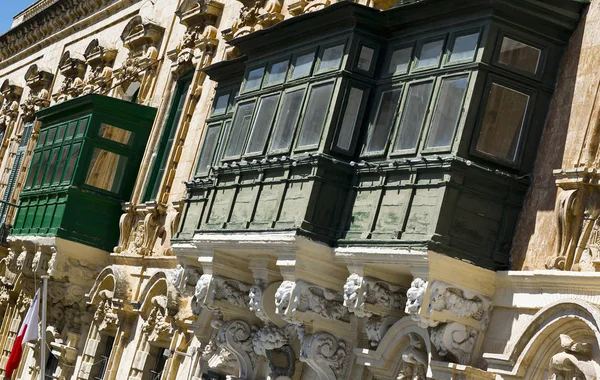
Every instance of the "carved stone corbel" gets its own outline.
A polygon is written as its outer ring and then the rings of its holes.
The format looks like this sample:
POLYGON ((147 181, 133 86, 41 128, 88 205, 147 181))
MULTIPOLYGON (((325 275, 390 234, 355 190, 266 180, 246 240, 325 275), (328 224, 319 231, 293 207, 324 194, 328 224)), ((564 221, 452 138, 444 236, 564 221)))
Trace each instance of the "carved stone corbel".
POLYGON ((217 345, 231 352, 237 360, 239 365, 239 372, 238 377, 244 379, 252 380, 256 378, 259 361, 259 356, 255 353, 252 342, 256 332, 256 328, 241 320, 233 320, 224 323, 220 326, 217 335, 217 345))
POLYGON ((320 10, 334 3, 338 2, 338 0, 298 0, 293 2, 288 5, 288 9, 290 13, 295 16, 320 10))
POLYGON ((230 29, 223 30, 222 34, 225 40, 230 40, 274 25, 283 20, 285 16, 281 13, 282 7, 282 0, 236 0, 243 4, 238 18, 234 23, 230 29))
POLYGON ((154 296, 151 301, 151 309, 142 327, 142 332, 146 334, 149 342, 154 343, 159 342, 166 343, 170 343, 174 329, 173 318, 169 314, 166 296, 154 296))
POLYGON ((2 97, 0 112, 0 133, 7 131, 13 122, 16 121, 19 111, 19 103, 23 90, 23 88, 10 83, 10 82, 7 78, 0 87, 0 93, 2 97))
POLYGON ((350 351, 349 344, 345 341, 325 332, 318 332, 311 335, 305 336, 302 340, 302 344, 300 356, 300 361, 304 362, 312 368, 317 373, 317 380, 340 380, 344 378, 346 372, 350 366, 348 362, 350 351))
POLYGON ((106 43, 102 43, 97 39, 95 39, 90 42, 85 51, 84 56, 87 64, 90 68, 84 80, 85 84, 82 93, 84 95, 92 93, 102 93, 111 87, 113 74, 113 70, 112 68, 117 54, 117 50, 106 43))
POLYGON ((35 114, 37 111, 50 105, 50 96, 49 92, 53 77, 54 76, 50 72, 38 68, 36 64, 30 66, 25 75, 25 81, 30 90, 28 97, 21 106, 23 113, 23 121, 30 122, 35 119, 35 114))
POLYGON ((107 290, 103 290, 99 292, 100 301, 93 316, 93 321, 98 325, 98 331, 116 333, 120 320, 113 304, 113 292, 107 290))
POLYGON ((77 97, 82 94, 84 85, 84 78, 87 67, 84 56, 80 57, 73 53, 66 51, 61 58, 59 65, 59 70, 64 78, 62 84, 57 93, 52 96, 58 102, 77 97))
POLYGON ((222 305, 232 306, 237 308, 246 309, 249 307, 250 299, 249 291, 252 286, 240 281, 220 276, 207 274, 203 274, 198 280, 196 285, 194 297, 194 313, 198 315, 203 307, 213 310, 219 310, 222 305))
POLYGON ((297 312, 304 313, 311 312, 327 320, 335 320, 345 322, 349 322, 350 314, 347 309, 343 304, 343 295, 336 291, 300 280, 295 282, 291 281, 283 281, 277 290, 275 297, 276 312, 285 320, 292 323, 297 323, 296 316, 297 312))
POLYGON ((119 245, 114 248, 115 253, 130 255, 151 256, 160 255, 165 252, 155 252, 154 247, 158 236, 161 231, 161 227, 164 223, 166 215, 166 207, 160 203, 154 202, 149 202, 135 206, 130 203, 124 203, 123 208, 124 214, 121 216, 119 225, 120 233, 119 245))
POLYGON ((397 380, 426 380, 427 367, 428 361, 425 345, 417 334, 413 333, 409 333, 410 345, 402 354, 402 365, 397 380))
POLYGON ((600 369, 597 363, 592 360, 592 346, 587 343, 577 343, 569 336, 565 334, 560 334, 561 346, 564 351, 557 354, 552 357, 550 363, 550 378, 555 379, 579 379, 592 380, 597 379, 600 375, 600 369))

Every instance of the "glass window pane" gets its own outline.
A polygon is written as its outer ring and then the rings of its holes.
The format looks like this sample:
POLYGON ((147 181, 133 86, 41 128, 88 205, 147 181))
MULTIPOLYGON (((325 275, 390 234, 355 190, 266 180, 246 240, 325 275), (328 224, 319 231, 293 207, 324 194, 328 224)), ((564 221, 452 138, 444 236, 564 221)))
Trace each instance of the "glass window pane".
POLYGON ((59 148, 54 148, 51 153, 49 157, 49 158, 46 171, 43 182, 44 186, 45 185, 50 183, 56 166, 59 150, 59 148))
POLYGON ((95 148, 92 157, 85 182, 87 185, 117 193, 120 189, 127 162, 127 157, 116 154, 116 153, 97 148, 95 148))
POLYGON ((217 123, 208 126, 205 138, 203 144, 201 154, 199 158, 197 167, 196 171, 196 175, 207 174, 212 164, 212 161, 217 145, 221 124, 217 123))
POLYGON ((375 50, 371 48, 366 46, 362 46, 360 52, 358 61, 357 65, 357 69, 365 71, 370 71, 372 62, 375 50))
POLYGON ((322 55, 321 60, 319 67, 318 72, 322 72, 339 68, 340 63, 342 58, 344 49, 344 44, 327 48, 324 50, 322 55))
POLYGON ((431 124, 429 135, 427 140, 426 147, 447 147, 451 145, 462 108, 464 95, 466 91, 468 80, 468 76, 461 76, 463 77, 445 78, 442 82, 431 124))
POLYGON ((69 161, 67 167, 63 180, 63 182, 70 182, 73 176, 75 168, 80 151, 81 147, 81 143, 77 143, 72 146, 71 152, 69 157, 69 161))
POLYGON ((511 162, 516 161, 525 117, 529 101, 529 96, 525 94, 509 88, 493 83, 491 87, 482 124, 481 131, 477 145, 477 150, 511 162))
POLYGON ((406 47, 394 51, 391 58, 387 73, 390 74, 402 74, 407 72, 410 62, 412 54, 412 47, 406 47))
POLYGON ((103 123, 100 126, 98 136, 102 138, 110 140, 122 144, 131 145, 133 138, 134 134, 133 132, 116 127, 103 123))
POLYGON ((77 128, 77 122, 75 121, 73 121, 69 123, 66 135, 66 138, 70 138, 74 135, 77 128))
POLYGON ((534 47, 507 37, 504 37, 502 41, 498 62, 515 68, 527 72, 534 74, 537 72, 541 54, 541 50, 534 47))
POLYGON ((284 82, 287 72, 289 64, 289 60, 288 59, 273 63, 270 68, 269 73, 266 84, 270 85, 284 82))
POLYGON ((46 150, 42 152, 40 163, 34 186, 37 187, 41 185, 47 165, 50 152, 50 150, 46 150))
POLYGON ((473 59, 476 51, 479 38, 479 32, 470 34, 458 36, 455 38, 451 53, 450 54, 449 62, 464 61, 468 60, 469 61, 473 59))
POLYGON ((318 144, 320 140, 325 121, 329 111, 329 104, 334 87, 334 83, 332 82, 323 85, 313 86, 311 90, 307 108, 304 115, 298 143, 298 147, 306 147, 318 144))
POLYGON ((375 121, 369 133, 366 150, 367 153, 380 152, 384 150, 386 146, 394 117, 398 104, 402 90, 402 88, 398 88, 393 90, 385 92, 381 95, 375 121))
POLYGON ((424 120, 426 115, 433 86, 433 81, 423 82, 410 85, 404 107, 399 128, 394 147, 394 151, 411 150, 416 149, 421 132, 424 120))
POLYGON ((416 68, 420 68, 433 66, 438 67, 443 47, 444 41, 443 39, 440 39, 424 43, 421 47, 416 65, 416 68))
POLYGON ((231 125, 231 120, 228 120, 224 122, 223 131, 221 134, 220 142, 219 142, 217 154, 214 160, 213 159, 213 164, 218 164, 221 160, 223 157, 225 144, 230 133, 231 125))
POLYGON ((218 95, 214 101, 212 114, 215 115, 222 114, 226 112, 228 104, 229 104, 229 93, 225 93, 227 94, 222 94, 218 95))
POLYGON ((33 156, 30 166, 26 184, 25 188, 29 188, 32 186, 38 167, 41 152, 36 152, 33 156))
POLYGON ((252 127, 248 144, 246 150, 246 154, 261 153, 263 152, 273 121, 279 99, 279 94, 280 93, 268 96, 261 99, 258 108, 257 114, 252 127))
POLYGON ((65 134, 66 128, 66 124, 65 124, 58 126, 58 131, 56 139, 57 142, 62 141, 63 138, 65 134))
POLYGON ((48 130, 48 132, 46 140, 46 145, 50 145, 53 144, 54 138, 56 134, 56 128, 52 128, 48 130))
POLYGON ((225 157, 232 157, 240 155, 245 141, 252 117, 255 104, 255 100, 251 102, 240 104, 237 110, 233 124, 232 130, 229 139, 225 153, 225 157))
POLYGON ((66 164, 70 146, 66 145, 61 148, 62 149, 55 174, 52 183, 59 183, 61 180, 62 175, 66 164))
POLYGON ((76 135, 77 136, 83 135, 85 133, 88 122, 88 119, 86 118, 82 119, 81 119, 78 124, 76 135))
POLYGON ((311 70, 314 59, 315 53, 311 52, 301 55, 299 55, 296 59, 292 70, 291 79, 295 79, 309 75, 311 70))
POLYGON ((350 90, 344 114, 337 139, 336 147, 348 151, 351 147, 361 105, 364 92, 362 89, 352 87, 350 90))
POLYGON ((45 144, 45 142, 47 134, 47 130, 42 130, 44 131, 41 131, 38 138, 38 143, 37 141, 38 146, 41 146, 45 144))
POLYGON ((244 87, 244 91, 251 91, 260 88, 265 68, 264 67, 260 67, 249 71, 244 87))
POLYGON ((289 149, 293 136, 295 127, 300 113, 305 90, 306 89, 299 89, 284 94, 282 104, 279 111, 270 147, 270 151, 286 150, 289 149))

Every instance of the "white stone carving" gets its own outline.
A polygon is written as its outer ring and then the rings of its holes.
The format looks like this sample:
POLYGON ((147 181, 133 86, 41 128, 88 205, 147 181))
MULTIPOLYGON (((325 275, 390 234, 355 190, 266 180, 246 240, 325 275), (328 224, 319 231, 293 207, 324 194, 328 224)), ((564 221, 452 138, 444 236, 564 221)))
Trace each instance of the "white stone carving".
POLYGON ((592 346, 587 343, 577 343, 569 336, 565 334, 560 334, 561 346, 564 351, 553 356, 550 362, 551 380, 565 380, 569 379, 586 380, 594 380, 600 378, 600 373, 598 364, 591 360, 592 356, 592 346))
POLYGON ((284 281, 279 287, 275 295, 276 312, 289 321, 293 320, 293 315, 297 312, 312 312, 327 320, 338 320, 348 322, 350 316, 348 310, 343 304, 343 295, 330 289, 325 288, 318 285, 308 283, 300 280, 296 282, 284 281))
POLYGON ((472 328, 456 322, 452 322, 439 325, 431 330, 430 335, 431 341, 441 357, 447 356, 451 356, 450 360, 454 360, 460 364, 468 365, 475 345, 478 332, 472 328))
POLYGON ((151 300, 152 308, 142 327, 142 331, 148 335, 148 341, 153 342, 169 342, 171 338, 174 328, 172 318, 168 315, 167 306, 166 308, 167 302, 166 296, 156 296, 151 300))
POLYGON ((395 316, 372 316, 367 320, 365 328, 366 329, 366 333, 372 347, 378 346, 381 340, 392 325, 397 322, 399 318, 395 316))
POLYGON ((252 342, 257 329, 242 320, 234 320, 232 321, 224 322, 220 327, 217 334, 217 343, 219 347, 226 349, 232 353, 238 361, 239 367, 239 373, 238 377, 245 379, 254 379, 256 375, 256 370, 258 366, 259 360, 258 356, 254 350, 252 342))
POLYGON ((349 367, 348 358, 350 352, 350 348, 347 342, 332 335, 332 334, 324 332, 318 332, 311 335, 306 335, 302 341, 300 357, 301 361, 307 363, 317 374, 317 380, 339 380, 343 379, 346 371, 349 367))
POLYGON ((405 289, 399 286, 391 284, 387 282, 370 277, 361 277, 358 273, 353 273, 348 278, 344 288, 344 305, 359 318, 366 317, 371 317, 374 313, 366 310, 366 305, 372 305, 380 308, 386 311, 388 310, 397 311, 404 309, 406 302, 405 289))
POLYGON ((290 334, 290 328, 279 328, 273 325, 268 325, 257 331, 253 338, 253 342, 254 351, 259 355, 266 356, 267 351, 272 350, 279 349, 285 345, 290 344, 291 339, 290 334))
POLYGON ((112 300, 113 294, 111 291, 105 290, 99 291, 99 296, 101 300, 98 305, 95 313, 93 318, 98 327, 99 331, 116 331, 119 323, 119 318, 114 308, 112 300))
POLYGON ((417 334, 409 333, 410 345, 402 354, 402 360, 403 362, 397 380, 426 380, 427 366, 428 360, 425 346, 421 339, 417 334))
POLYGON ((264 310, 263 302, 264 292, 265 287, 261 280, 256 280, 254 285, 250 288, 249 295, 249 309, 255 313, 257 317, 261 319, 264 322, 268 324, 270 321, 267 315, 264 310))
POLYGON ((434 281, 431 285, 430 314, 432 310, 439 311, 447 310, 461 318, 471 318, 479 321, 483 321, 491 307, 491 299, 480 295, 468 290, 461 289, 446 283, 439 281, 434 281))

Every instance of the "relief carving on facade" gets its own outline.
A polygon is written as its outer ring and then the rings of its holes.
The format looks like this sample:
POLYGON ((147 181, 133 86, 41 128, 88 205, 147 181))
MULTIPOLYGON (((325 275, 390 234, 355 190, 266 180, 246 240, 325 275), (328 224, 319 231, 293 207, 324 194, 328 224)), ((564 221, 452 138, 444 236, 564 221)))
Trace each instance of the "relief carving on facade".
POLYGON ((588 343, 576 343, 569 335, 561 334, 560 339, 563 352, 553 355, 550 362, 550 380, 591 380, 598 379, 600 375, 600 368, 596 362, 592 360, 592 345, 588 343))
POLYGON ((27 85, 30 89, 29 95, 21 105, 21 108, 23 112, 22 119, 26 122, 32 122, 35 118, 35 114, 37 111, 50 105, 50 95, 49 91, 54 76, 48 71, 38 68, 37 63, 30 66, 25 75, 25 80, 27 85))
POLYGON ((113 80, 113 65, 118 51, 110 46, 109 44, 100 42, 98 39, 93 39, 86 48, 84 55, 86 62, 89 68, 84 80, 84 87, 82 91, 83 95, 94 93, 102 94, 110 88, 113 80))
POLYGON ((155 343, 159 342, 170 343, 174 329, 173 318, 169 314, 167 306, 167 296, 156 296, 152 298, 150 311, 142 327, 142 332, 146 334, 148 342, 155 343))
POLYGON ((472 354, 475 347, 478 331, 472 328, 456 322, 439 324, 430 330, 430 338, 440 357, 445 357, 450 361, 456 362, 460 364, 466 365, 470 364, 472 354))
POLYGON ((114 293, 108 290, 103 290, 99 292, 100 302, 98 303, 96 311, 93 317, 93 321, 95 322, 98 327, 98 330, 102 332, 108 332, 115 333, 118 327, 119 323, 119 317, 114 307, 113 303, 113 299, 114 293))
POLYGON ((23 90, 23 88, 10 83, 10 82, 7 78, 0 87, 0 93, 1 97, 0 102, 0 133, 12 130, 11 125, 16 121, 19 111, 19 103, 23 90))
POLYGON ((215 275, 203 274, 198 280, 195 289, 193 304, 193 310, 196 315, 200 314, 202 308, 205 307, 211 310, 217 311, 221 308, 216 302, 220 301, 219 303, 223 302, 229 306, 246 309, 249 307, 250 299, 250 293, 251 285, 245 283, 237 280, 215 275))
POLYGON ((225 349, 233 354, 238 361, 239 369, 238 378, 251 380, 255 379, 259 362, 259 358, 254 349, 252 342, 256 333, 256 328, 241 320, 231 320, 233 321, 223 322, 218 331, 217 336, 217 343, 218 347, 225 349))
POLYGON ((186 31, 176 49, 167 53, 168 57, 172 60, 171 70, 175 77, 179 77, 191 70, 199 64, 204 67, 203 58, 205 54, 214 56, 218 42, 218 31, 215 24, 223 9, 223 5, 215 1, 197 0, 186 0, 181 4, 176 13, 181 23, 186 27, 186 31))
POLYGON ((258 330, 254 336, 252 341, 255 352, 259 355, 266 357, 269 363, 271 372, 269 376, 274 379, 283 376, 290 378, 295 374, 295 365, 296 355, 294 350, 292 344, 297 334, 297 329, 295 325, 288 324, 282 327, 278 327, 272 324, 267 324, 262 329, 258 330), (276 355, 278 360, 274 360, 276 355))
POLYGON ((289 322, 295 323, 295 316, 297 312, 312 312, 327 320, 336 320, 344 322, 349 322, 350 314, 343 303, 343 295, 339 292, 300 280, 295 282, 291 281, 283 281, 277 290, 275 297, 276 312, 285 320, 289 322))
POLYGON ((402 354, 402 363, 397 380, 426 380, 428 357, 424 343, 418 335, 414 333, 409 333, 408 336, 410 340, 410 345, 402 354))
POLYGON ((350 368, 348 363, 350 352, 350 348, 348 342, 337 338, 331 334, 326 332, 318 332, 311 335, 304 336, 302 340, 302 345, 300 355, 300 361, 304 362, 312 368, 317 374, 316 380, 340 380, 345 378, 346 371, 350 368))
POLYGON ((55 101, 59 102, 80 96, 82 94, 84 86, 84 78, 87 67, 84 57, 77 54, 66 51, 59 62, 59 70, 64 79, 57 93, 53 95, 55 101))

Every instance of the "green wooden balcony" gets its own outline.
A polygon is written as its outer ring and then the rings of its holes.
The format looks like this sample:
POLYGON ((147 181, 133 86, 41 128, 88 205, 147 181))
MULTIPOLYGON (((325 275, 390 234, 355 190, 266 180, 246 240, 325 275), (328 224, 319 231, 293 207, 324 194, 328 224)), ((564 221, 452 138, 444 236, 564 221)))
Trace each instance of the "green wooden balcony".
POLYGON ((41 110, 36 114, 41 127, 24 188, 20 196, 20 204, 11 235, 55 236, 110 251, 119 239, 118 223, 121 213, 121 202, 129 201, 144 150, 156 113, 156 109, 99 95, 91 94, 41 110))

